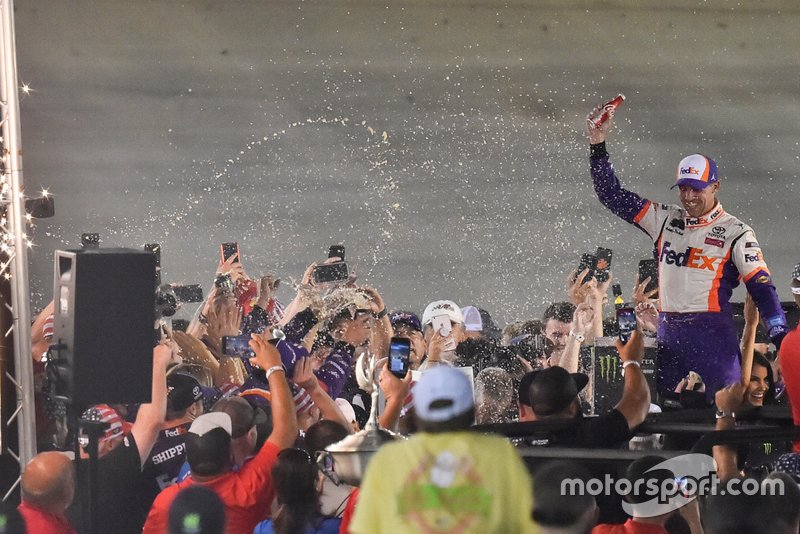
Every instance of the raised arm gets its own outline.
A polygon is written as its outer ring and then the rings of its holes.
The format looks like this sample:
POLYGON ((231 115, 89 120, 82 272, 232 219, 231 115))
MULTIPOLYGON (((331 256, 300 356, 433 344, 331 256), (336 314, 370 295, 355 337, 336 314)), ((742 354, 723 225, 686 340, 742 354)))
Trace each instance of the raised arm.
POLYGON ((267 440, 282 449, 291 447, 297 438, 298 428, 294 404, 284 368, 277 348, 269 342, 267 337, 262 334, 252 334, 250 345, 256 356, 250 359, 250 363, 265 370, 271 396, 271 407, 273 423, 273 429, 267 440))
POLYGON ((644 341, 641 331, 637 328, 624 346, 618 339, 616 345, 623 367, 624 382, 622 398, 615 407, 625 418, 628 423, 629 429, 633 429, 641 424, 645 419, 648 413, 650 404, 650 390, 640 366, 644 356, 644 341))
POLYGON ((139 409, 131 431, 138 448, 141 464, 144 465, 161 429, 166 415, 167 394, 166 377, 166 370, 173 357, 173 350, 166 341, 156 346, 153 350, 152 395, 150 403, 143 404, 139 409))
POLYGON ((296 363, 292 379, 295 384, 305 390, 309 395, 314 403, 319 409, 323 419, 335 421, 341 424, 348 429, 352 428, 350 423, 339 408, 337 404, 319 384, 317 377, 313 373, 311 357, 306 357, 301 359, 296 363))
POLYGON ((741 382, 746 388, 750 381, 754 356, 754 348, 756 335, 759 319, 759 313, 754 301, 749 293, 745 297, 744 314, 745 322, 744 326, 741 349, 742 353, 741 370, 741 382))
MULTIPOLYGON (((730 430, 735 428, 735 411, 739 409, 743 401, 746 388, 742 383, 734 383, 718 391, 715 396, 715 400, 718 411, 715 430, 730 430)), ((740 476, 737 464, 737 454, 735 448, 719 445, 712 448, 712 454, 717 466, 717 476, 724 481, 740 476)))

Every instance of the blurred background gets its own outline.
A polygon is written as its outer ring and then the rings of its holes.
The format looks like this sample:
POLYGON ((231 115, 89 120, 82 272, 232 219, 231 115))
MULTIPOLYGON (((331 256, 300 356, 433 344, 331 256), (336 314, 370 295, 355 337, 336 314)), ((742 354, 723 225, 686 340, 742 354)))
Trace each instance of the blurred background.
POLYGON ((486 308, 501 322, 540 316, 549 301, 562 299, 567 273, 599 245, 614 250, 612 272, 629 296, 639 259, 649 257, 652 246, 644 234, 612 216, 595 199, 589 175, 584 117, 594 106, 622 93, 627 96, 608 146, 618 173, 629 187, 659 202, 678 202, 670 189, 678 162, 686 153, 703 152, 716 159, 722 179, 721 199, 726 209, 755 228, 783 301, 791 299, 787 280, 799 257, 797 177, 800 166, 800 6, 794 1, 528 1, 314 0, 308 1, 30 0, 15 2, 19 80, 30 88, 21 97, 25 189, 32 197, 45 187, 56 199, 56 217, 36 223, 30 277, 35 306, 43 306, 52 295, 53 250, 79 247, 81 232, 98 232, 103 247, 162 243, 163 281, 211 284, 221 241, 239 241, 246 272, 253 277, 273 272, 284 280, 278 297, 291 300, 290 278, 299 279, 308 263, 325 258, 329 244, 344 244, 361 281, 380 288, 390 308, 403 307, 419 312, 431 300, 445 298, 486 308))

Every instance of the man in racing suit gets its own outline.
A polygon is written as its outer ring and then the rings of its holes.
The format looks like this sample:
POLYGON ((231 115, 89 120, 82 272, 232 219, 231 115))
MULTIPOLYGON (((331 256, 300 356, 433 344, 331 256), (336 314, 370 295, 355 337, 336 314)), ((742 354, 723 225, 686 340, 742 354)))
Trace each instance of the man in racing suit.
POLYGON ((778 345, 787 331, 785 316, 753 229, 725 211, 717 199, 719 180, 714 161, 700 154, 689 155, 680 162, 675 186, 679 187, 682 207, 655 203, 623 188, 614 172, 605 143, 612 119, 596 127, 591 120, 604 110, 599 106, 588 117, 590 145, 590 169, 596 193, 600 201, 616 215, 645 232, 654 244, 654 257, 658 260, 659 300, 657 383, 659 393, 670 392, 693 369, 705 380, 707 401, 713 402, 715 392, 726 385, 740 380, 740 350, 729 301, 734 288, 743 280, 749 293, 753 296, 773 342, 778 345))

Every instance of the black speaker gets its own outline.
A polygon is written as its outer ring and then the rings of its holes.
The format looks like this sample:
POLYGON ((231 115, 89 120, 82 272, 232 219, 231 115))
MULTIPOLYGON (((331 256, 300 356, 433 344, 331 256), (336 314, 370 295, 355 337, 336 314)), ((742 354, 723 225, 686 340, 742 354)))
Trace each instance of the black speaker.
POLYGON ((48 365, 48 375, 56 397, 82 409, 90 405, 104 403, 135 403, 150 402, 151 394, 155 313, 155 257, 149 252, 127 249, 97 249, 55 251, 54 312, 54 349, 48 365))

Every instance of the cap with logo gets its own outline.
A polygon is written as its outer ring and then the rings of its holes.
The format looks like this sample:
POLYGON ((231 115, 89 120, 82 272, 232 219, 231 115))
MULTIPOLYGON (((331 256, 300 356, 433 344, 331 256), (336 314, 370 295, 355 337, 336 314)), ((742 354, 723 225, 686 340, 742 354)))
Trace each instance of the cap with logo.
POLYGON ((470 381, 464 373, 455 368, 448 366, 437 366, 425 371, 413 389, 415 411, 418 417, 424 421, 431 422, 445 422, 465 413, 474 407, 473 390, 470 381))
POLYGON ((94 422, 107 423, 109 426, 105 430, 100 439, 110 439, 124 434, 126 427, 125 423, 117 411, 106 404, 92 406, 82 413, 82 419, 94 422))
POLYGON ((693 154, 682 159, 678 166, 676 182, 671 188, 687 185, 695 189, 703 189, 712 184, 719 182, 716 163, 710 158, 701 154, 693 154))
POLYGON ((199 383, 194 377, 187 374, 176 372, 168 376, 167 381, 167 390, 168 388, 167 403, 168 411, 172 412, 176 412, 187 409, 195 402, 203 398, 203 394, 202 389, 199 383))
POLYGON ((450 300, 440 300, 429 303, 423 312, 422 321, 423 326, 429 324, 434 317, 444 316, 448 316, 452 322, 463 324, 464 322, 464 318, 460 307, 450 300))
POLYGON ((406 311, 395 311, 389 314, 389 319, 391 324, 394 329, 397 329, 403 326, 407 326, 413 329, 413 330, 422 331, 422 326, 419 317, 414 313, 406 311))

